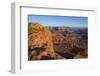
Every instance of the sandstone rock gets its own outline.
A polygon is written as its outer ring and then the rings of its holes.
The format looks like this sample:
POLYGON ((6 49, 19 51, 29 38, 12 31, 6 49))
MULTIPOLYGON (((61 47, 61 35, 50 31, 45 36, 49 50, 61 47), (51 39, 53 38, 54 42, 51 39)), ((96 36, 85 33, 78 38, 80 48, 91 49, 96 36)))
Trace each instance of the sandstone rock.
POLYGON ((33 49, 37 47, 38 48, 42 47, 47 49, 44 50, 48 53, 46 54, 48 54, 52 57, 56 58, 54 57, 56 56, 53 48, 52 37, 52 35, 50 31, 48 30, 42 25, 38 23, 29 23, 28 28, 28 48, 33 49))

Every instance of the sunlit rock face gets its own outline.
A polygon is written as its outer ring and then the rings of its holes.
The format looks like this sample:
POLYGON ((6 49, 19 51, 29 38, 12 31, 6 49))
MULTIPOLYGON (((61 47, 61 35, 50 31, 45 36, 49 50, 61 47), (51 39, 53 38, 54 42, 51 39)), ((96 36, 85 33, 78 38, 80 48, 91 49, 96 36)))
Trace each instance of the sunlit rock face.
MULTIPOLYGON (((33 49, 32 51, 34 51, 35 50, 36 52, 36 47, 39 51, 39 48, 41 52, 41 48, 44 48, 44 50, 42 49, 44 52, 40 54, 42 55, 43 53, 44 56, 49 55, 54 58, 55 56, 55 55, 52 42, 52 35, 50 31, 45 28, 45 27, 38 23, 29 23, 28 28, 28 48, 33 49)), ((40 56, 40 58, 41 58, 41 57, 40 56)))
POLYGON ((29 25, 29 37, 28 35, 29 41, 29 48, 33 49, 35 47, 47 47, 52 46, 52 41, 51 43, 52 39, 52 36, 50 31, 49 31, 44 27, 38 23, 33 23, 29 25))

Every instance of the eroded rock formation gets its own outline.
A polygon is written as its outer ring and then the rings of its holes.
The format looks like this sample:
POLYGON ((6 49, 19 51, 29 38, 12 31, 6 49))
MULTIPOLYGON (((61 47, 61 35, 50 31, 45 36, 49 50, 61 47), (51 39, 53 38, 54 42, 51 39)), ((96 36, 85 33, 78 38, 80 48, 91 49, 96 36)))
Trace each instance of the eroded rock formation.
MULTIPOLYGON (((28 28, 28 48, 33 49, 32 51, 33 51, 37 50, 35 49, 36 47, 39 51, 39 48, 45 48, 43 53, 40 54, 43 56, 50 55, 50 57, 55 58, 56 57, 53 47, 52 39, 52 35, 50 31, 45 28, 45 27, 38 23, 29 23, 28 28)), ((40 51, 41 51, 41 50, 40 49, 40 51)))

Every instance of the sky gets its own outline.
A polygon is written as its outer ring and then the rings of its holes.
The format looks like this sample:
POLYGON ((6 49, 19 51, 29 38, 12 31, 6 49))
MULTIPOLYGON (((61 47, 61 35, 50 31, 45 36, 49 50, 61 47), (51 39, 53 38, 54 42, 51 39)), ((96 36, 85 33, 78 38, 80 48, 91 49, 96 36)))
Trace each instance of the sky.
POLYGON ((72 16, 52 16, 48 15, 50 16, 42 15, 28 15, 28 22, 40 23, 41 24, 45 26, 58 26, 71 27, 87 27, 88 25, 88 17, 84 17, 72 16))

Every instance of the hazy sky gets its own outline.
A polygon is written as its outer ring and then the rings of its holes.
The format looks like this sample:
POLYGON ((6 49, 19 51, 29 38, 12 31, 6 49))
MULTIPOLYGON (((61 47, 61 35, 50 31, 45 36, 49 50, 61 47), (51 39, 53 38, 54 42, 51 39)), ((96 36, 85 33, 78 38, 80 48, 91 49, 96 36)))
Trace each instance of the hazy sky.
POLYGON ((29 15, 28 18, 28 22, 37 22, 42 24, 46 26, 60 26, 73 27, 87 27, 88 25, 88 17, 84 17, 72 16, 51 16, 37 15, 29 15))

